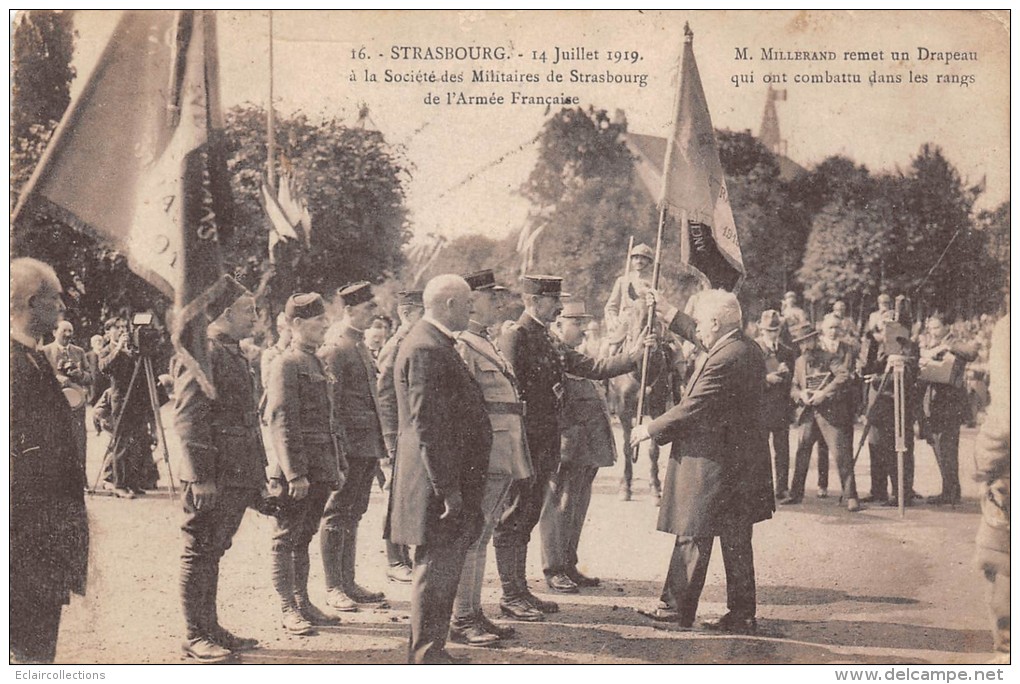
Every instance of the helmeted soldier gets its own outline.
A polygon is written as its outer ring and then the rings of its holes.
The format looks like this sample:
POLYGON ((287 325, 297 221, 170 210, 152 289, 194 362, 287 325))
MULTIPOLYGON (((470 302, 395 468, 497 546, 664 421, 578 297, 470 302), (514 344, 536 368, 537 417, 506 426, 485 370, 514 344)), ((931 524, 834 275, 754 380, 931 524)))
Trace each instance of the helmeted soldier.
POLYGON ((267 412, 276 462, 271 469, 271 491, 281 496, 282 504, 277 515, 273 543, 273 582, 281 600, 284 628, 294 635, 314 635, 314 626, 337 624, 339 619, 316 608, 308 598, 307 583, 310 566, 308 546, 318 529, 327 500, 344 482, 348 464, 337 445, 331 402, 331 376, 315 354, 325 335, 327 323, 324 301, 320 295, 303 293, 290 296, 285 311, 293 335, 291 344, 273 365, 267 384, 267 412))
POLYGON ((619 276, 616 280, 604 308, 605 327, 611 350, 618 350, 624 339, 634 333, 635 323, 641 307, 637 306, 642 300, 645 291, 651 286, 652 266, 654 259, 654 252, 648 245, 641 243, 633 247, 629 254, 629 268, 627 274, 619 276))
POLYGON ((343 448, 349 465, 346 481, 340 489, 331 494, 325 508, 320 539, 327 586, 327 605, 339 611, 356 611, 358 604, 382 602, 385 597, 381 592, 373 592, 358 585, 355 580, 357 534, 360 521, 368 507, 372 484, 380 461, 386 454, 376 403, 376 365, 364 341, 364 332, 371 323, 377 309, 370 283, 362 281, 337 290, 337 296, 342 299, 342 315, 332 327, 335 336, 316 352, 332 379, 332 401, 343 448))
POLYGON ((182 447, 180 478, 184 485, 183 501, 185 517, 182 527, 184 546, 181 561, 180 589, 187 634, 182 649, 187 656, 207 663, 225 659, 235 652, 256 646, 258 641, 235 636, 219 624, 216 605, 220 559, 229 547, 245 513, 265 485, 266 454, 262 444, 257 409, 258 397, 250 365, 239 349, 239 341, 250 335, 257 319, 254 297, 231 277, 223 276, 215 287, 219 290, 205 311, 211 320, 208 331, 208 353, 215 398, 210 398, 201 387, 195 367, 175 358, 173 365, 175 396, 175 425, 182 447))
MULTIPOLYGON (((503 613, 516 619, 535 621, 543 619, 542 613, 558 612, 557 603, 537 599, 528 588, 526 570, 527 547, 531 533, 539 519, 551 475, 559 463, 560 434, 558 416, 564 394, 564 372, 592 379, 605 379, 631 370, 641 360, 643 344, 655 344, 651 335, 626 352, 599 361, 583 355, 553 339, 547 326, 555 321, 561 311, 562 278, 530 275, 522 278, 521 287, 525 310, 517 322, 504 335, 499 346, 509 361, 520 386, 521 396, 528 406, 524 422, 535 475, 532 479, 515 481, 511 486, 507 508, 494 533, 494 545, 503 594, 500 604, 503 613)), ((562 586, 568 591, 574 582, 562 586)))

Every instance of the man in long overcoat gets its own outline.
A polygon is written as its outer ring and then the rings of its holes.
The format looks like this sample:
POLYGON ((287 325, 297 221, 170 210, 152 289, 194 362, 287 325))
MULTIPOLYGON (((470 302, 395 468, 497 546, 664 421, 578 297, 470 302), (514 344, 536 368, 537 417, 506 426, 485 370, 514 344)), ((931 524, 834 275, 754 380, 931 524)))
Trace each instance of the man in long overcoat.
POLYGON ((727 581, 727 615, 705 627, 733 633, 756 632, 756 594, 752 542, 753 525, 772 516, 774 508, 770 456, 761 416, 766 373, 764 357, 759 346, 741 333, 741 309, 735 296, 719 289, 700 293, 693 310, 694 321, 671 310, 670 329, 688 338, 693 331, 707 350, 697 362, 680 403, 658 418, 633 430, 632 444, 651 438, 661 445, 673 443, 664 483, 657 529, 677 536, 659 608, 651 613, 654 618, 676 620, 683 628, 693 625, 715 537, 720 538, 727 581))

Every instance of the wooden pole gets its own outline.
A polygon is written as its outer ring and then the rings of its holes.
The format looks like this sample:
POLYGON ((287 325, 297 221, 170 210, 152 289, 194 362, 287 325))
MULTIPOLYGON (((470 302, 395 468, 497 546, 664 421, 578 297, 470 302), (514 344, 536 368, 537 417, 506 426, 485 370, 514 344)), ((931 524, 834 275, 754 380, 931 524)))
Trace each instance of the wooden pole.
POLYGON ((267 123, 267 177, 271 190, 276 191, 275 156, 275 126, 274 103, 274 67, 273 44, 273 11, 269 9, 269 53, 268 81, 269 89, 267 123))

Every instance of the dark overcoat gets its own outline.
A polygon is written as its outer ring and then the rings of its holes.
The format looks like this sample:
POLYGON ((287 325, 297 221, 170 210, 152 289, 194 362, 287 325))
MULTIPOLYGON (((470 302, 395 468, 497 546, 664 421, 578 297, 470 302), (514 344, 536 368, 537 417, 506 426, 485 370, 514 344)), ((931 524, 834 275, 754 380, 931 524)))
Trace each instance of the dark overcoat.
POLYGON ((411 545, 445 545, 473 533, 464 531, 466 526, 480 532, 483 519, 481 507, 492 441, 492 429, 481 390, 456 351, 454 340, 424 318, 414 325, 401 345, 396 359, 395 370, 399 422, 397 449, 385 536, 393 543, 411 545), (445 495, 458 491, 464 501, 461 515, 441 519, 445 495))
POLYGON ((762 420, 762 408, 765 380, 765 362, 760 347, 737 331, 719 342, 699 360, 688 382, 684 396, 678 405, 648 424, 649 435, 660 444, 672 443, 671 456, 665 475, 658 524, 659 530, 681 536, 715 536, 770 518, 775 509, 769 449, 762 420))

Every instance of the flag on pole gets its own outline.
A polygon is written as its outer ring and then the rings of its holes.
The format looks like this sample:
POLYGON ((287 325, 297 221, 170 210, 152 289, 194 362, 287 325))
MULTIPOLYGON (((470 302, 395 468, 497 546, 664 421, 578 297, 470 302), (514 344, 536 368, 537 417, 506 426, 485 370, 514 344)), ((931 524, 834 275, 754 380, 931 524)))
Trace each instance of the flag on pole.
POLYGON ((215 14, 208 11, 126 11, 83 89, 64 116, 15 209, 14 221, 25 206, 37 206, 78 227, 92 231, 124 254, 132 270, 175 301, 170 322, 171 339, 182 363, 194 372, 207 395, 216 395, 208 376, 204 307, 222 288, 219 242, 229 221, 230 192, 222 141, 215 14))
POLYGON ((672 133, 667 142, 661 199, 668 211, 681 225, 681 262, 694 269, 708 280, 712 287, 733 290, 744 274, 744 266, 708 106, 693 52, 693 34, 686 25, 672 133))

